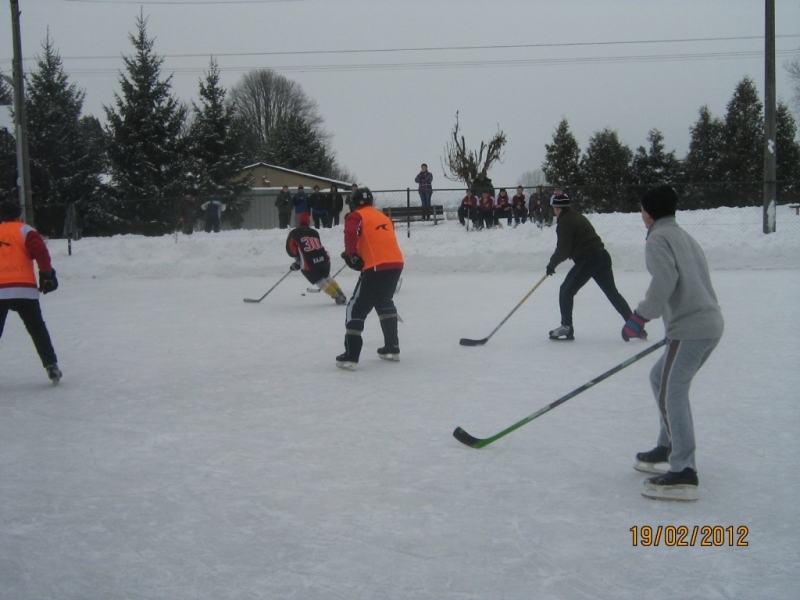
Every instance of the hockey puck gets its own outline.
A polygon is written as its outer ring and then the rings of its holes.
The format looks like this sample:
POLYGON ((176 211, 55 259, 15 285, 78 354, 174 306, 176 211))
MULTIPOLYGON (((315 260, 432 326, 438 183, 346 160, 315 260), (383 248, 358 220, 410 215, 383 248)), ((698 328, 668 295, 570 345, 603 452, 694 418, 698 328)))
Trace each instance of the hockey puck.
POLYGON ((301 296, 306 296, 306 294, 305 293, 301 293, 301 296))

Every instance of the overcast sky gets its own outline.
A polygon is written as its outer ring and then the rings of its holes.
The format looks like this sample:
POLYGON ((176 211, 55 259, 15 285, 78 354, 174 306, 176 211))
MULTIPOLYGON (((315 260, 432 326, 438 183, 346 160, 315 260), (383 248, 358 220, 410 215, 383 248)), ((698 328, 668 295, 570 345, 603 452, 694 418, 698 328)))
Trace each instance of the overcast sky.
MULTIPOLYGON (((340 163, 373 189, 411 189, 422 161, 434 172, 434 187, 458 187, 444 178, 441 160, 457 111, 468 146, 476 147, 500 128, 508 135, 504 161, 489 172, 496 185, 514 186, 525 171, 539 168, 558 122, 565 117, 583 151, 592 134, 607 127, 617 131, 622 142, 634 149, 647 145, 647 133, 655 127, 664 134, 666 147, 683 157, 689 144, 689 130, 703 104, 721 118, 739 80, 748 75, 764 93, 764 0, 604 0, 513 1, 501 0, 163 0, 148 2, 118 0, 19 0, 25 70, 32 70, 48 30, 72 81, 87 92, 83 112, 105 120, 103 105, 112 106, 124 55, 132 53, 129 35, 141 10, 148 19, 148 35, 155 40, 155 52, 165 57, 163 74, 173 74, 173 94, 185 103, 197 99, 198 84, 212 54, 218 59, 224 87, 231 88, 249 69, 272 68, 298 82, 317 103, 340 163)), ((782 64, 800 49, 800 1, 776 0, 778 98, 790 102, 791 90, 782 64)), ((9 3, 0 12, 0 69, 10 76, 12 49, 9 3)), ((0 124, 11 126, 5 109, 0 124)))

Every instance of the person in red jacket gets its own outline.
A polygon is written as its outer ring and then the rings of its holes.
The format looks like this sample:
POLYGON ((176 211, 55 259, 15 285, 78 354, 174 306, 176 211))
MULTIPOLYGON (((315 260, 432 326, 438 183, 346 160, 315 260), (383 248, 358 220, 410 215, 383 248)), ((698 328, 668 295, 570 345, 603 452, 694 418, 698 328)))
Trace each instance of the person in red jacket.
POLYGON ((346 309, 345 352, 336 357, 336 366, 343 369, 354 370, 359 361, 362 345, 362 333, 366 317, 374 307, 378 314, 384 338, 384 346, 377 350, 379 358, 399 362, 398 315, 393 299, 404 265, 403 256, 396 238, 393 222, 387 216, 373 207, 373 196, 369 188, 360 187, 352 194, 353 210, 345 217, 344 230, 345 249, 341 256, 350 268, 362 272, 346 309))
POLYGON ((479 218, 477 205, 478 203, 478 199, 470 188, 465 196, 462 200, 457 212, 460 223, 461 224, 466 226, 467 220, 471 220, 476 228, 479 218))
POLYGON ((520 222, 526 223, 528 215, 528 211, 526 207, 526 197, 522 186, 521 185, 517 187, 517 193, 512 198, 512 203, 514 220, 515 222, 514 227, 518 226, 520 222))
POLYGON ((58 288, 58 283, 46 245, 37 231, 20 220, 21 212, 19 205, 8 201, 0 203, 0 336, 1 338, 8 311, 18 312, 32 340, 48 376, 55 386, 62 376, 48 330, 42 316, 39 300, 39 292, 46 294, 58 288), (39 267, 39 282, 38 287, 33 265, 34 260, 39 267))
POLYGON ((499 191, 494 210, 494 222, 496 226, 503 227, 503 226, 500 220, 504 218, 507 219, 507 224, 510 226, 512 222, 513 213, 508 194, 505 188, 501 188, 499 191))
POLYGON ((308 212, 298 214, 298 227, 291 230, 288 234, 285 247, 288 255, 296 259, 291 266, 291 270, 300 270, 308 281, 333 298, 337 304, 342 305, 347 303, 346 297, 335 280, 330 277, 330 257, 321 242, 319 233, 310 227, 310 217, 308 212))
POLYGON ((483 191, 479 201, 480 221, 481 221, 479 229, 483 229, 484 225, 487 229, 491 228, 494 222, 494 216, 495 200, 489 191, 483 191))

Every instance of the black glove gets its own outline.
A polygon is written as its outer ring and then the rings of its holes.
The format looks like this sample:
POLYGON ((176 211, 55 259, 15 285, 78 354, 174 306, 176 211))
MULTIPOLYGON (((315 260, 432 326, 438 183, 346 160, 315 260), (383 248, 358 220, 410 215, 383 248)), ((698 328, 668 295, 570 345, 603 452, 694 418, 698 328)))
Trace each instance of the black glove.
POLYGON ((344 251, 341 256, 349 268, 358 271, 362 270, 364 266, 364 262, 362 258, 356 254, 351 257, 346 254, 344 251))
POLYGON ((55 269, 52 269, 48 271, 39 271, 39 291, 45 294, 54 291, 58 288, 58 282, 55 269))
POLYGON ((290 269, 291 271, 295 271, 300 270, 301 266, 299 261, 295 261, 295 262, 291 264, 290 269))
POLYGON ((549 276, 551 276, 555 274, 555 268, 548 264, 546 268, 546 274, 549 276))

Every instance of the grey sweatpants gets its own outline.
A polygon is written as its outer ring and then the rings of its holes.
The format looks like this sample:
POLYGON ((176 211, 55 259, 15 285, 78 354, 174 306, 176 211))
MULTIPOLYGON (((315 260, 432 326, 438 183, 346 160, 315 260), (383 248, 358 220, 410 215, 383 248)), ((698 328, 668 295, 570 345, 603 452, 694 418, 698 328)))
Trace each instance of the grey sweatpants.
POLYGON ((689 390, 693 378, 706 361, 719 342, 719 338, 696 340, 670 340, 664 353, 651 370, 650 381, 660 414, 660 430, 657 442, 659 446, 672 446, 669 460, 671 472, 679 472, 688 467, 696 471, 695 456, 695 437, 689 397, 689 390))

